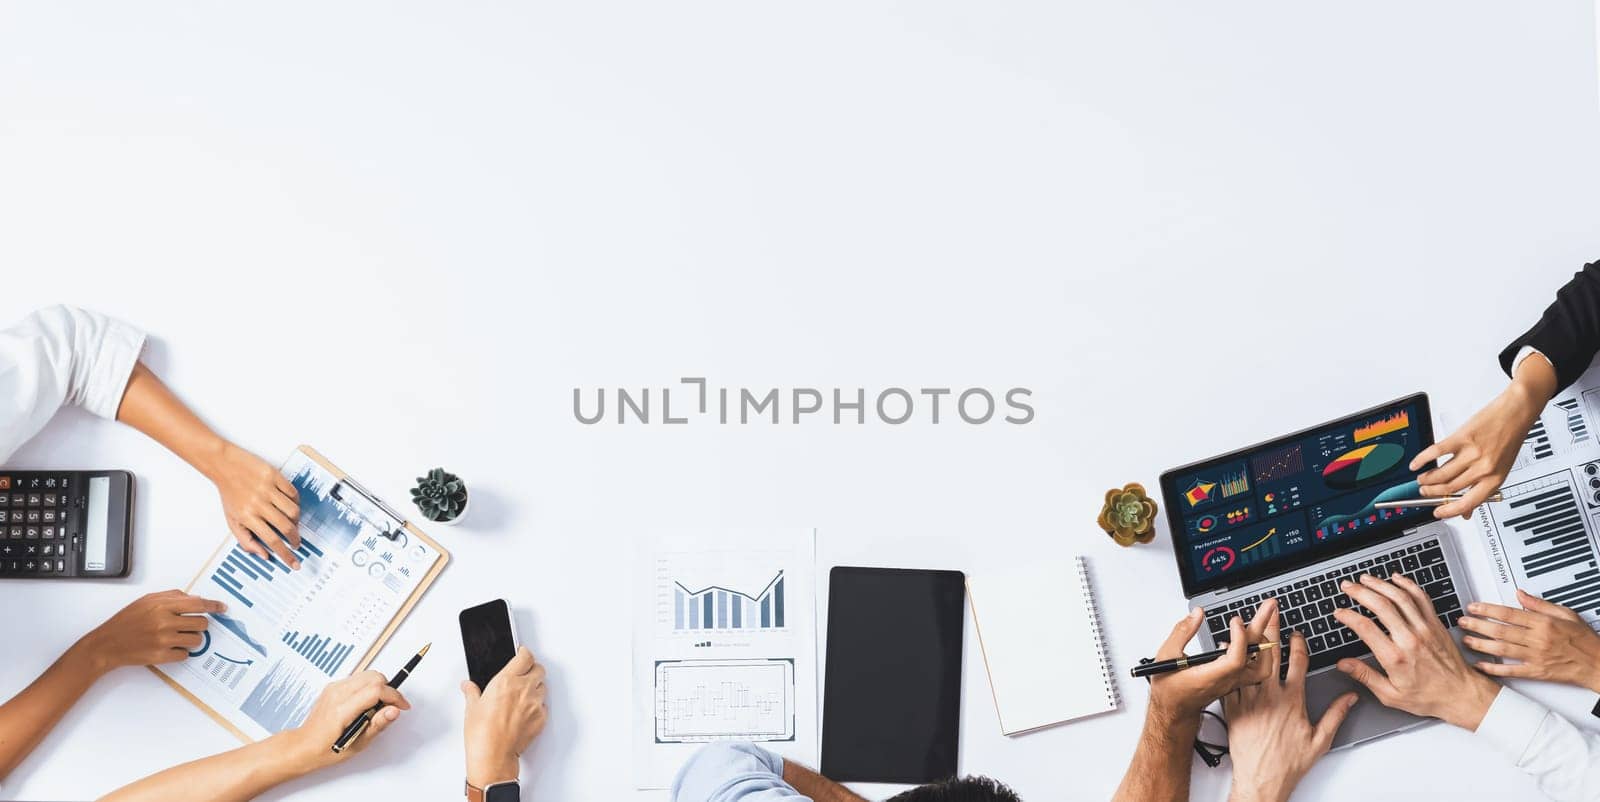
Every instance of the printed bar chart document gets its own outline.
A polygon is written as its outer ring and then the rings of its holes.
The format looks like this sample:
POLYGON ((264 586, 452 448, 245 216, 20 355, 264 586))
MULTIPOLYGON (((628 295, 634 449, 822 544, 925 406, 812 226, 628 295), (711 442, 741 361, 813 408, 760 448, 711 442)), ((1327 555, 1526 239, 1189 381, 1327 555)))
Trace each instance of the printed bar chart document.
POLYGON ((638 788, 665 788, 684 761, 704 743, 720 740, 753 741, 785 757, 815 764, 817 743, 814 578, 814 530, 659 535, 641 542, 635 565, 633 641, 634 777, 638 788))
POLYGON ((304 446, 281 467, 299 493, 300 570, 292 570, 274 557, 264 560, 240 549, 230 536, 188 587, 189 592, 225 602, 226 612, 213 614, 201 645, 180 662, 151 668, 240 738, 254 741, 300 724, 325 684, 363 669, 450 557, 417 529, 395 518, 344 474, 304 446))
POLYGON ((1503 500, 1478 506, 1474 517, 1484 537, 1500 597, 1508 606, 1520 606, 1514 590, 1520 589, 1575 610, 1593 627, 1600 630, 1600 447, 1592 424, 1600 414, 1600 369, 1592 365, 1577 381, 1551 401, 1531 428, 1501 489, 1503 500))

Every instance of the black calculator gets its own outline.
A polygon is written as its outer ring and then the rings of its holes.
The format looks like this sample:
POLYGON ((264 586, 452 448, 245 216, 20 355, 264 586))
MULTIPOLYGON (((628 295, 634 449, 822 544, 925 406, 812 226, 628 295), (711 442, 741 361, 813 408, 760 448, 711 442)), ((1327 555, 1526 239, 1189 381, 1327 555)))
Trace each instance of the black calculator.
POLYGON ((126 471, 10 471, 0 467, 0 579, 43 578, 49 579, 127 577, 130 565, 133 491, 133 475, 126 471))

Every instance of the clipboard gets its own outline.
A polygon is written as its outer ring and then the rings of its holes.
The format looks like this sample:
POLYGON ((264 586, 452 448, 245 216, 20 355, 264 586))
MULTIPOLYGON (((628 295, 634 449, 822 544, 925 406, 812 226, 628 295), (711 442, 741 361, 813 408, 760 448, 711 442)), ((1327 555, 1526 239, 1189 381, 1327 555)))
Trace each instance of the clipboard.
MULTIPOLYGON (((332 477, 334 482, 328 493, 340 511, 359 518, 390 543, 400 542, 425 544, 437 554, 436 558, 396 608, 366 651, 360 655, 351 670, 352 674, 366 669, 424 593, 436 579, 450 560, 449 552, 350 476, 308 445, 300 445, 295 451, 332 477)), ((202 710, 211 718, 246 744, 257 739, 237 726, 212 705, 157 666, 148 666, 160 679, 202 710)), ((236 545, 236 540, 230 534, 208 557, 184 591, 194 593, 202 584, 219 555, 236 545)), ((196 659, 193 655, 188 660, 168 666, 179 666, 196 659)), ((206 595, 217 596, 209 589, 201 586, 206 595)), ((293 454, 284 466, 296 460, 293 454)), ((208 629, 217 625, 215 619, 208 629)))

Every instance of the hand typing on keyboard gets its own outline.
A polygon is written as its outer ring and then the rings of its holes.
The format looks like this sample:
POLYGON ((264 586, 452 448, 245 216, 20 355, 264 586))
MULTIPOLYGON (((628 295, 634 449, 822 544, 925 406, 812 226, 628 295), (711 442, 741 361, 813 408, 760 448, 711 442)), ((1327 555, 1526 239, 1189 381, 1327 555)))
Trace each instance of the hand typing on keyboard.
POLYGON ((1478 651, 1519 660, 1521 664, 1506 664, 1481 661, 1476 664, 1477 669, 1494 676, 1531 678, 1571 684, 1600 692, 1600 636, 1573 610, 1519 590, 1518 596, 1525 610, 1487 603, 1473 603, 1468 608, 1471 615, 1460 619, 1459 626, 1478 635, 1464 637, 1464 644, 1478 651))
POLYGON ((1224 697, 1224 709, 1229 725, 1230 754, 1233 760, 1233 788, 1229 802, 1272 802, 1289 799, 1291 792, 1312 766, 1331 746, 1334 736, 1358 698, 1354 692, 1345 694, 1328 706, 1317 722, 1312 722, 1306 709, 1305 679, 1310 661, 1306 638, 1297 631, 1291 637, 1285 679, 1270 675, 1259 685, 1242 688, 1224 697))
POLYGON ((1428 593, 1402 573, 1387 581, 1363 574, 1358 582, 1346 581, 1339 586, 1358 604, 1376 613, 1376 621, 1351 609, 1337 609, 1334 614, 1340 623, 1354 631, 1373 653, 1383 670, 1378 670, 1355 658, 1340 659, 1338 669, 1367 687, 1382 704, 1418 715, 1438 718, 1469 730, 1476 730, 1500 689, 1495 681, 1469 667, 1436 613, 1428 593))

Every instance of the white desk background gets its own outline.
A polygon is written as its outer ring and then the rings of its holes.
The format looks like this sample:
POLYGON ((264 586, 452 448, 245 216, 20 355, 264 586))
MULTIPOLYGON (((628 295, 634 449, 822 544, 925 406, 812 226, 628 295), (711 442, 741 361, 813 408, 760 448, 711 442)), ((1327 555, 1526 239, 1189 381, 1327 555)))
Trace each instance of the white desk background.
MULTIPOLYGON (((439 646, 404 690, 416 706, 368 754, 269 798, 455 798, 461 780, 458 609, 503 594, 549 669, 551 721, 524 768, 531 800, 663 799, 631 790, 628 543, 652 526, 817 526, 819 563, 968 569, 1079 551, 1091 555, 1118 673, 1154 647, 1184 608, 1165 530, 1153 545, 1119 550, 1093 526, 1103 490, 1186 461, 1425 388, 1447 428, 1504 384, 1493 357, 1582 262, 1600 257, 1600 139, 1592 10, 1587 2, 1142 3, 223 4, 13 3, 0 8, 0 319, 55 301, 88 305, 142 324, 157 338, 148 360, 222 432, 275 461, 307 441, 396 502, 421 470, 443 464, 472 482, 474 518, 465 529, 432 528, 456 558, 377 663, 387 671, 424 639, 439 646), (1030 386, 1039 413, 1034 424, 862 426, 578 426, 570 410, 572 387, 663 386, 697 374, 724 386, 1030 386)), ((216 497, 204 479, 135 432, 68 412, 11 461, 16 466, 127 467, 139 476, 135 574, 117 583, 6 582, 0 589, 0 690, 17 691, 74 639, 139 593, 183 585, 224 532, 216 497)), ((144 670, 126 670, 98 685, 4 784, 6 798, 77 799, 234 742, 144 670)), ((969 633, 960 769, 1004 778, 1030 800, 1107 798, 1122 772, 1144 713, 1144 688, 1124 680, 1124 711, 1015 740, 1001 737, 969 633)), ((1465 733, 1437 725, 1324 759, 1300 789, 1304 799, 1530 799, 1534 785, 1465 733)), ((1522 685, 1590 727, 1590 694, 1522 685)), ((1199 768, 1194 799, 1223 799, 1227 771, 1199 768)))

